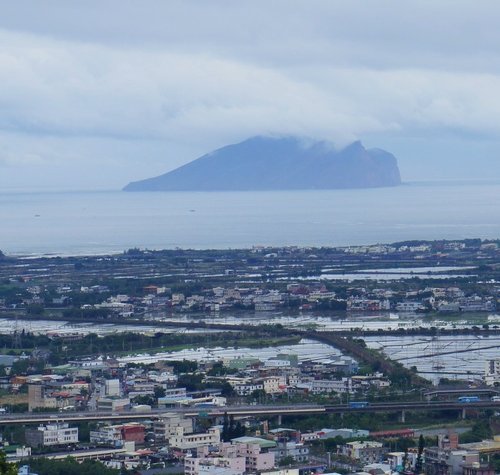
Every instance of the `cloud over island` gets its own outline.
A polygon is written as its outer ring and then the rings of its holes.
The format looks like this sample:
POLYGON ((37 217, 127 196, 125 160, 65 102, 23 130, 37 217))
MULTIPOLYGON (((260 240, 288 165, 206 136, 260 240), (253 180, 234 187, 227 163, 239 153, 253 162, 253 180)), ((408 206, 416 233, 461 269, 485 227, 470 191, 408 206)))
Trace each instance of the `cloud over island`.
POLYGON ((303 1, 252 2, 202 1, 88 2, 75 7, 58 0, 46 3, 23 1, 3 5, 0 23, 0 105, 0 186, 34 186, 63 187, 70 177, 77 188, 118 188, 126 182, 164 172, 214 148, 258 134, 295 134, 327 139, 343 144, 359 138, 397 153, 405 177, 442 178, 453 162, 453 177, 470 176, 471 160, 478 177, 496 163, 500 146, 500 94, 500 54, 495 47, 500 42, 500 32, 494 22, 500 7, 495 1, 464 2, 460 1, 360 2, 303 1), (436 161, 432 150, 437 150, 442 162, 436 161), (470 157, 476 149, 479 157, 470 157))

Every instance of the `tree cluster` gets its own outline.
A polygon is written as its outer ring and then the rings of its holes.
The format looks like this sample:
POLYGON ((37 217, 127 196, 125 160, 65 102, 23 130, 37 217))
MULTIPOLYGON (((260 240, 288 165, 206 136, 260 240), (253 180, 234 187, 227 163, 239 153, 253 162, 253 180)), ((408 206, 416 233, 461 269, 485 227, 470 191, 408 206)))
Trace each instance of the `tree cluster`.
POLYGON ((246 428, 242 425, 240 421, 235 422, 234 417, 232 414, 229 418, 226 412, 224 415, 223 427, 221 437, 224 442, 228 442, 236 438, 244 436, 246 433, 246 428))

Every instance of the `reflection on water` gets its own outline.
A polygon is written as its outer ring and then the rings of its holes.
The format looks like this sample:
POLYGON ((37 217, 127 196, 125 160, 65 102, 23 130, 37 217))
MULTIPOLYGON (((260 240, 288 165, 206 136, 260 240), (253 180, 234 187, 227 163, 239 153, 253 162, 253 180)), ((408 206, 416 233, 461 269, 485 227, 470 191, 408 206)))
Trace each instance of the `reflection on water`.
POLYGON ((388 336, 366 337, 365 340, 369 348, 381 350, 392 359, 399 361, 408 368, 415 366, 422 375, 436 383, 440 378, 461 379, 474 379, 483 378, 485 367, 485 361, 500 357, 500 337, 496 336, 485 337, 470 335, 455 335, 453 336, 438 336, 434 337, 418 336, 388 336))
POLYGON ((23 331, 39 335, 48 335, 52 334, 65 335, 86 335, 90 333, 94 333, 100 335, 104 335, 122 332, 134 332, 148 334, 156 332, 170 333, 175 332, 188 332, 192 333, 205 332, 208 330, 203 330, 180 328, 176 328, 156 327, 152 325, 127 325, 84 323, 74 323, 66 321, 34 320, 26 320, 0 319, 0 332, 4 334, 11 334, 17 331, 21 332, 23 331))
POLYGON ((146 354, 123 357, 117 359, 122 362, 153 363, 160 360, 181 360, 185 359, 190 360, 201 361, 218 360, 224 358, 257 358, 264 362, 280 353, 297 355, 300 362, 309 361, 328 363, 342 355, 341 352, 327 345, 302 338, 302 340, 297 344, 265 348, 206 348, 186 349, 181 351, 157 353, 153 355, 146 354))
MULTIPOLYGON (((463 328, 486 323, 493 324, 499 320, 498 315, 479 314, 431 317, 425 315, 396 313, 348 314, 330 316, 310 314, 298 314, 290 315, 285 312, 267 313, 244 312, 237 315, 210 315, 193 317, 185 315, 163 316, 157 317, 158 325, 142 325, 77 323, 43 320, 24 320, 0 319, 0 327, 3 333, 13 333, 16 329, 37 334, 82 335, 93 333, 104 335, 128 331, 149 334, 156 332, 172 333, 178 332, 208 333, 221 330, 189 329, 193 322, 202 320, 208 323, 219 324, 247 325, 278 324, 291 328, 313 328, 319 331, 348 331, 355 329, 367 331, 409 329, 421 327, 442 329, 463 328), (187 325, 182 328, 162 327, 160 321, 175 321, 187 325)), ((381 350, 392 359, 399 361, 407 367, 415 366, 423 376, 435 382, 444 377, 455 379, 482 378, 486 360, 500 357, 500 336, 485 337, 470 335, 448 336, 407 336, 403 335, 385 336, 364 336, 368 347, 381 350)), ((326 345, 303 340, 299 345, 259 349, 201 348, 150 356, 144 355, 141 360, 153 362, 159 359, 209 359, 216 357, 257 356, 264 361, 280 352, 298 353, 299 358, 314 358, 327 359, 340 355, 338 351, 326 345)))

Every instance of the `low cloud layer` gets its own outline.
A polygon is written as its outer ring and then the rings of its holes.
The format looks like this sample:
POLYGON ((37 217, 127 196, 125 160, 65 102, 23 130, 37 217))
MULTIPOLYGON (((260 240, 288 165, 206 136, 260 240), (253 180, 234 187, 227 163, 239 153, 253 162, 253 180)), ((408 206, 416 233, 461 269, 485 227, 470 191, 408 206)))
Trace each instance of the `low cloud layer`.
POLYGON ((500 61, 495 46, 500 40, 494 19, 500 11, 497 2, 377 2, 378 6, 364 2, 316 1, 308 2, 185 2, 86 2, 77 9, 66 2, 17 2, 2 6, 0 34, 0 186, 79 188, 117 188, 129 181, 164 172, 219 146, 258 134, 293 134, 328 139, 341 145, 359 138, 397 153, 406 179, 447 178, 471 177, 469 169, 475 169, 474 178, 491 177, 491 166, 498 162, 500 127, 497 118, 500 113, 500 61), (473 156, 475 143, 481 160, 473 156))

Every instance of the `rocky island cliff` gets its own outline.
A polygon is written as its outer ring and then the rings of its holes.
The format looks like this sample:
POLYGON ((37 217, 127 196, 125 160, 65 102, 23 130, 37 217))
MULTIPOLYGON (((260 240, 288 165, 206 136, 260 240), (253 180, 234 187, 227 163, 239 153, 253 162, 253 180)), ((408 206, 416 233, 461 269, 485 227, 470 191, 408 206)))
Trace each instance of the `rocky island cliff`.
POLYGON ((205 155, 183 166, 159 176, 129 183, 123 190, 128 191, 236 191, 362 188, 397 186, 402 182, 396 158, 390 153, 380 149, 366 149, 359 140, 338 151, 330 142, 305 140, 294 137, 277 138, 258 136, 246 140, 240 143, 226 146, 205 155))

